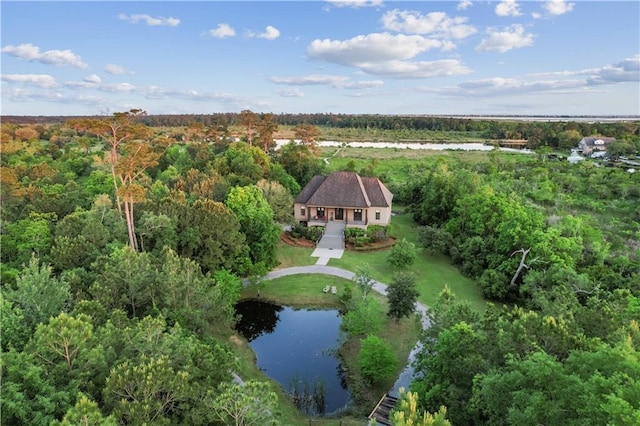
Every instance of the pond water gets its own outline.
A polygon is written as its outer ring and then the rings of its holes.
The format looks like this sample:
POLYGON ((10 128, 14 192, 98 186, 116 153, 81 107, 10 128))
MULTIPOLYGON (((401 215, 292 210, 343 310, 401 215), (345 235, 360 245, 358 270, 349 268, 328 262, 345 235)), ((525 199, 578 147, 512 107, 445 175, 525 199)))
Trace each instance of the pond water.
POLYGON ((241 315, 235 329, 246 338, 256 355, 258 368, 281 385, 301 411, 314 415, 324 415, 334 413, 347 406, 351 399, 346 384, 343 370, 336 352, 340 345, 340 330, 341 318, 338 310, 316 310, 298 309, 259 301, 251 300, 241 302, 236 305, 236 313, 241 315))

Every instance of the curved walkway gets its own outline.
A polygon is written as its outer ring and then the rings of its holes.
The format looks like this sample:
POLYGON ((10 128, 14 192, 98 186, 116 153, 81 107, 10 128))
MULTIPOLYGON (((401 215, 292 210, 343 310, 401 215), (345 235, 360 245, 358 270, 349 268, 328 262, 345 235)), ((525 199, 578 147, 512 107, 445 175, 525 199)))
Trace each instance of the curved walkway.
MULTIPOLYGON (((353 272, 340 268, 317 264, 313 265, 286 268, 272 271, 261 278, 264 280, 270 280, 290 275, 309 274, 322 274, 334 276, 350 280, 356 275, 353 272)), ((395 383, 389 394, 398 397, 400 387, 408 388, 414 374, 414 370, 412 366, 413 360, 422 347, 419 340, 409 354, 407 365, 398 378, 395 383)), ((420 316, 423 330, 430 327, 430 321, 427 315, 427 306, 420 302, 416 302, 416 311, 420 316)), ((383 295, 387 296, 387 285, 378 281, 374 281, 372 289, 383 295)))

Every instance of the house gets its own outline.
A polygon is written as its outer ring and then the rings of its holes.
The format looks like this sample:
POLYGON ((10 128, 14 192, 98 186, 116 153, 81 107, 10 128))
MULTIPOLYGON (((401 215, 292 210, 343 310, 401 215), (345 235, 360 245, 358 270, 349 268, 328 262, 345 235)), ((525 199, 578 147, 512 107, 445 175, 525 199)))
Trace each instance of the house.
POLYGON ((578 144, 578 151, 582 152, 583 155, 591 155, 595 151, 606 151, 606 146, 611 143, 615 141, 615 138, 607 137, 583 137, 578 144))
POLYGON ((376 225, 387 226, 390 222, 393 195, 378 178, 370 177, 361 177, 356 172, 335 172, 327 176, 314 176, 294 200, 294 216, 298 223, 309 226, 325 226, 328 221, 344 222, 347 227, 354 227, 366 229, 368 225, 376 225))

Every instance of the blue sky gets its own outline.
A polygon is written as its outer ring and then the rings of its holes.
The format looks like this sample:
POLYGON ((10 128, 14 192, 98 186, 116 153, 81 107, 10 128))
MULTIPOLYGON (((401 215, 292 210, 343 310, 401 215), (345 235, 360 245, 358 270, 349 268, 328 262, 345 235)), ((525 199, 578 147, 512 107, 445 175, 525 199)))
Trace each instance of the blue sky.
POLYGON ((0 2, 2 115, 95 115, 140 108, 151 114, 202 114, 248 110, 256 112, 289 113, 397 114, 640 115, 640 1, 428 1, 338 0, 334 1, 140 1, 0 2))

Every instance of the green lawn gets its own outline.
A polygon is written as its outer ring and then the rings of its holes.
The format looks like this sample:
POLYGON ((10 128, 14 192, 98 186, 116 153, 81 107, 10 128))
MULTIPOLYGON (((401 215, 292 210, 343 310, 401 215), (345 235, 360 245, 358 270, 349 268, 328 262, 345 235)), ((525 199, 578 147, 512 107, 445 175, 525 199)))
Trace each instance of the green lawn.
MULTIPOLYGON (((346 285, 354 285, 348 280, 333 276, 314 274, 302 274, 282 277, 274 280, 264 281, 258 286, 250 286, 244 289, 242 293, 242 298, 260 298, 269 301, 300 307, 325 308, 341 308, 338 297, 346 285), (327 285, 332 286, 336 286, 339 294, 324 293, 323 288, 327 285), (258 297, 258 289, 260 293, 258 297)), ((313 258, 314 263, 317 258, 313 258)))
MULTIPOLYGON (((431 255, 421 252, 416 262, 409 269, 417 276, 416 285, 420 295, 419 300, 428 306, 433 305, 440 291, 447 285, 460 300, 467 301, 475 311, 482 312, 486 309, 486 302, 483 298, 480 289, 474 281, 462 275, 455 266, 450 263, 447 257, 435 255, 431 255)), ((355 272, 361 265, 368 264, 373 278, 387 284, 391 282, 396 271, 387 262, 390 250, 369 252, 353 251, 346 251, 341 259, 331 259, 329 265, 349 270, 355 272)), ((409 214, 401 214, 392 217, 392 232, 398 239, 405 238, 410 242, 417 243, 416 225, 409 214)))
POLYGON ((317 258, 311 257, 314 249, 312 248, 307 248, 292 246, 284 242, 280 241, 277 250, 277 256, 278 264, 277 269, 282 269, 297 266, 302 266, 311 265, 316 264, 317 258))
MULTIPOLYGON (((462 275, 456 267, 452 265, 447 257, 439 255, 432 255, 421 252, 416 262, 408 269, 416 274, 417 279, 416 283, 420 296, 419 300, 428 306, 433 305, 440 291, 447 285, 460 300, 468 302, 475 311, 482 312, 486 309, 486 302, 482 296, 480 289, 474 281, 462 275)), ((367 252, 363 251, 345 251, 342 259, 330 259, 329 265, 355 272, 361 265, 368 264, 373 278, 387 284, 391 282, 396 271, 386 262, 389 255, 389 250, 367 252)), ((281 242, 278 247, 278 269, 296 266, 314 265, 318 259, 311 256, 313 249, 296 247, 281 242)), ((392 217, 392 233, 397 239, 404 238, 417 245, 417 225, 409 214, 400 214, 392 217)), ((323 276, 308 277, 310 284, 323 288, 326 281, 332 278, 323 276)), ((394 206, 394 211, 403 212, 403 206, 394 206)))

